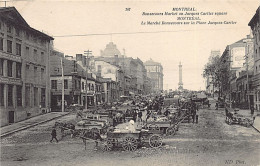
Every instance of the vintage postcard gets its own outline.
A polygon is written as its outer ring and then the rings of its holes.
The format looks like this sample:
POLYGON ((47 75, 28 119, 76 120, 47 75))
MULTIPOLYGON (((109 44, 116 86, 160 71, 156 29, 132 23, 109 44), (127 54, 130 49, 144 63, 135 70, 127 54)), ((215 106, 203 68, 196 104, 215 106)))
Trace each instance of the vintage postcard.
POLYGON ((132 1, 52 0, 0 0, 0 68, 1 156, 0 165, 5 166, 85 166, 178 166, 260 166, 260 11, 260 0, 178 0, 162 1, 136 0, 132 1))

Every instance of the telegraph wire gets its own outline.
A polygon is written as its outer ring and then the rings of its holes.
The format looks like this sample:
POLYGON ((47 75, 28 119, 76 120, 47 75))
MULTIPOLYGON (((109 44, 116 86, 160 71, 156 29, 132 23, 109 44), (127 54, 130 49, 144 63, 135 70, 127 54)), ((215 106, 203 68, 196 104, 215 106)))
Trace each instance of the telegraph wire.
POLYGON ((124 35, 141 34, 149 34, 162 33, 166 33, 183 32, 200 31, 216 30, 220 30, 235 29, 244 29, 248 27, 239 27, 237 28, 230 28, 214 29, 203 29, 183 30, 167 31, 153 31, 147 32, 143 31, 137 32, 122 32, 106 33, 100 33, 86 34, 64 35, 59 35, 55 36, 55 35, 52 37, 75 37, 92 36, 99 36, 116 35, 124 35))

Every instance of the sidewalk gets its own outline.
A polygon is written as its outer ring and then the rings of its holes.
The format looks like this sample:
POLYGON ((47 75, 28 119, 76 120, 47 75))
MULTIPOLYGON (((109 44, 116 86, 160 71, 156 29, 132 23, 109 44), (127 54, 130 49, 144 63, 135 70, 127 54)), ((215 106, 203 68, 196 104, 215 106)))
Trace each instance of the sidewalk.
POLYGON ((68 112, 53 112, 49 113, 33 117, 29 119, 6 126, 0 128, 1 137, 3 137, 19 131, 24 130, 31 127, 47 122, 52 120, 66 115, 70 113, 68 112))
POLYGON ((237 114, 242 116, 244 117, 253 117, 254 116, 255 118, 254 122, 253 127, 259 131, 260 131, 260 112, 254 112, 254 115, 252 116, 251 114, 251 110, 238 109, 240 110, 237 112, 237 114))
POLYGON ((259 131, 260 133, 260 116, 259 115, 257 116, 256 117, 254 121, 253 127, 259 131))

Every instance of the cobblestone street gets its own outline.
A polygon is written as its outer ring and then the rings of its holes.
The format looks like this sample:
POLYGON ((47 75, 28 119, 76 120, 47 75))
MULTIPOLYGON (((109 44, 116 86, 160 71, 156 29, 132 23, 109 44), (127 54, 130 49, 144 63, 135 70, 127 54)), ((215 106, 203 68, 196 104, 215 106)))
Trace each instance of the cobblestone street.
MULTIPOLYGON (((19 132, 4 138, 1 141, 1 163, 4 165, 59 165, 79 165, 83 164, 92 165, 118 165, 122 164, 127 165, 158 165, 259 165, 259 149, 260 135, 253 127, 248 128, 237 125, 229 125, 225 123, 225 119, 224 110, 216 110, 212 109, 203 109, 199 110, 199 124, 187 123, 181 123, 179 130, 175 136, 169 136, 164 138, 164 146, 160 148, 156 149, 145 147, 140 148, 134 152, 126 152, 121 149, 116 149, 111 152, 104 152, 100 149, 94 150, 95 143, 92 141, 88 141, 86 151, 81 139, 68 136, 64 138, 58 143, 49 143, 51 129, 55 121, 51 121, 47 123, 19 132)), ((66 115, 57 121, 75 121, 75 115, 66 115)), ((60 139, 60 133, 58 133, 58 139, 60 139)))
POLYGON ((168 1, 157 0, 153 1, 92 1, 87 0, 75 1, 58 1, 0 0, 0 154, 0 166, 144 166, 260 166, 260 9, 259 0, 242 1, 224 0, 168 1))

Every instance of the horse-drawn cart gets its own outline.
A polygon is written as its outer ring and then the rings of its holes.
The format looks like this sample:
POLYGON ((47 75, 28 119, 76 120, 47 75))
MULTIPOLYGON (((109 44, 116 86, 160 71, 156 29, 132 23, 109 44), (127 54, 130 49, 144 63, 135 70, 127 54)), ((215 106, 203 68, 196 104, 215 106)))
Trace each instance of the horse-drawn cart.
POLYGON ((167 115, 169 116, 159 115, 152 116, 152 120, 149 119, 143 126, 143 128, 152 131, 160 131, 164 134, 169 135, 175 135, 179 128, 180 122, 181 124, 184 120, 188 120, 189 122, 190 115, 190 111, 189 113, 188 109, 168 109, 169 114, 167 115))
POLYGON ((252 119, 249 117, 245 117, 241 115, 237 114, 237 112, 229 112, 227 109, 226 107, 226 123, 230 125, 233 124, 237 124, 247 127, 249 127, 254 124, 252 123, 254 122, 253 119, 252 119))
POLYGON ((75 135, 80 135, 78 136, 86 135, 86 134, 91 138, 93 138, 95 134, 104 134, 106 133, 109 126, 109 123, 105 120, 90 119, 86 118, 88 119, 82 119, 82 121, 78 122, 75 128, 75 135))
POLYGON ((149 143, 150 147, 155 148, 162 146, 162 136, 161 138, 160 134, 155 134, 155 133, 148 130, 143 130, 139 131, 132 132, 126 131, 117 131, 109 132, 107 133, 107 137, 104 141, 100 142, 102 143, 102 149, 105 151, 110 151, 114 148, 117 147, 121 147, 126 151, 135 151, 137 148, 145 143, 149 143))

